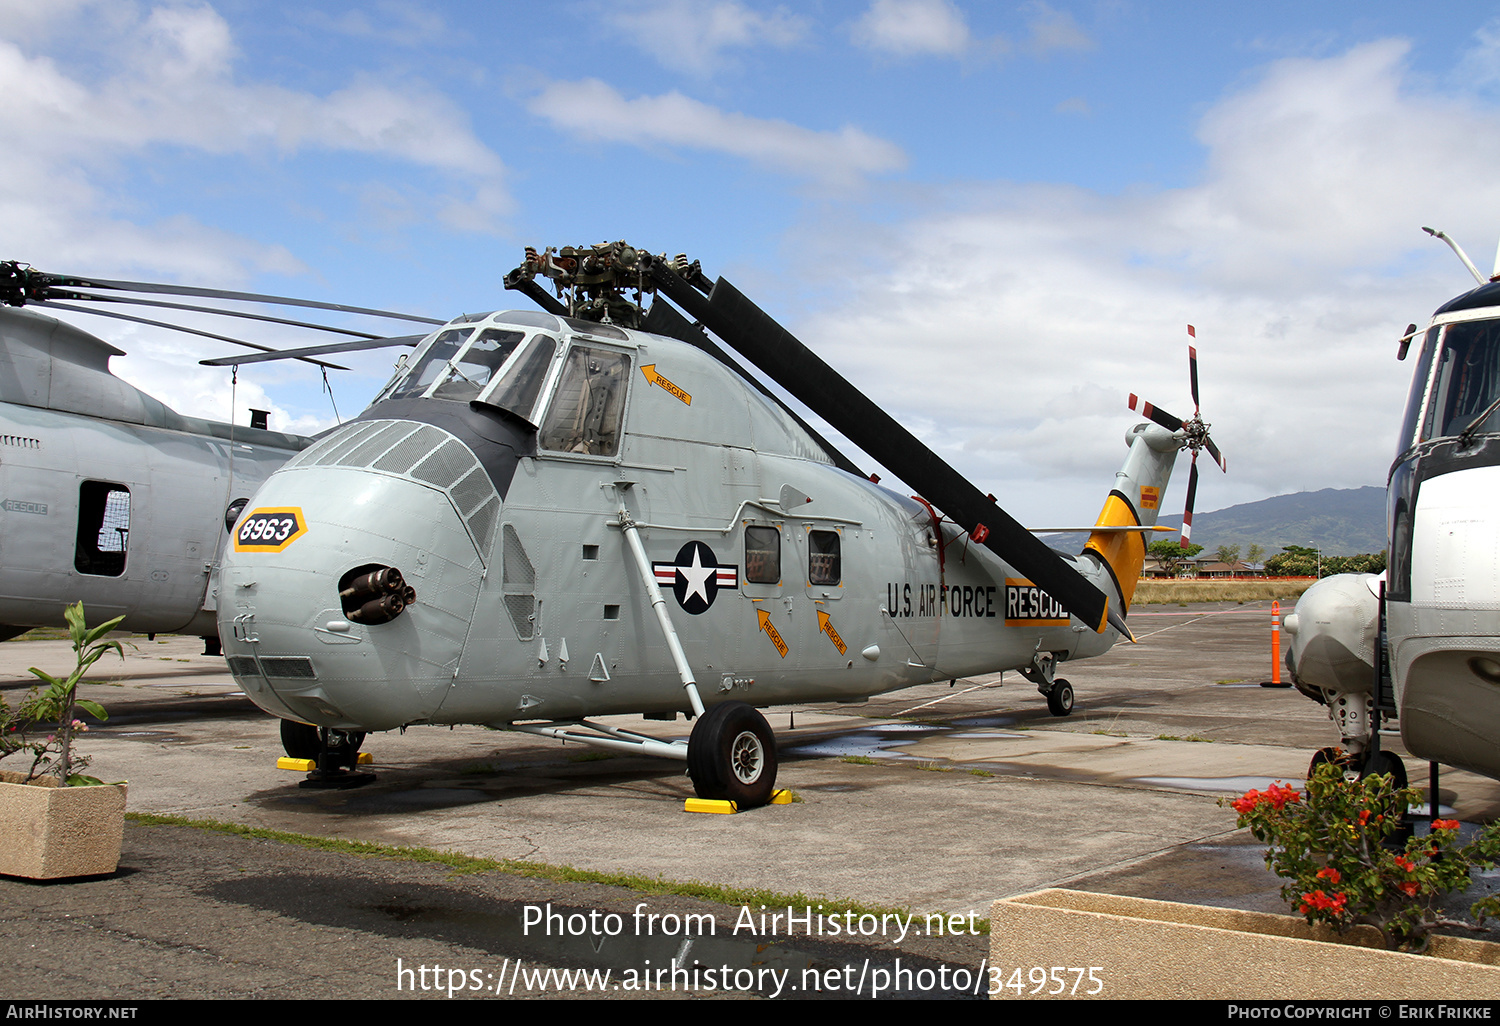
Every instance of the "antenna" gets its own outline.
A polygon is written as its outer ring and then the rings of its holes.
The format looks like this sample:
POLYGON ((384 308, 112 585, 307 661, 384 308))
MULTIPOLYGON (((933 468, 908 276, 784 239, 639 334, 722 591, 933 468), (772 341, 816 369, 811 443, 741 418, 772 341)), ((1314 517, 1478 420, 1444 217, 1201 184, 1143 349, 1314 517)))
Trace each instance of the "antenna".
MULTIPOLYGON (((1447 243, 1468 269, 1480 285, 1488 284, 1488 280, 1481 273, 1459 245, 1443 231, 1423 226, 1423 231, 1447 243)), ((1497 252, 1497 272, 1500 272, 1500 252, 1497 252)))

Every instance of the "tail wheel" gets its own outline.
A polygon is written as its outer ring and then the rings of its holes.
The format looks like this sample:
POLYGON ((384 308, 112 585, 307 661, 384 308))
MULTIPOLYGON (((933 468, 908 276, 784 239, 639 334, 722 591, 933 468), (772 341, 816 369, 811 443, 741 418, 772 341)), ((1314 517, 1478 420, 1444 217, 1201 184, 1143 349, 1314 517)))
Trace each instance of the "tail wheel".
POLYGON ((1054 681, 1052 689, 1047 693, 1047 702, 1049 710, 1053 715, 1061 717, 1069 715, 1074 708, 1074 693, 1070 683, 1065 679, 1058 679, 1054 681))
POLYGON ((743 809, 765 805, 774 793, 777 763, 774 734, 762 714, 745 702, 731 701, 714 706, 697 719, 689 740, 688 770, 700 798, 729 800, 743 809))

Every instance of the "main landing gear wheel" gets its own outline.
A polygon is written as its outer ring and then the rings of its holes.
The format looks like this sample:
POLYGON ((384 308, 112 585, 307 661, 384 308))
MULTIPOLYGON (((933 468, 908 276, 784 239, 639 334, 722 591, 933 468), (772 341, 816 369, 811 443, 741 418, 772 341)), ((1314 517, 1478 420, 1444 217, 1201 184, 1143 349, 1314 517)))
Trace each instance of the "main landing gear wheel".
POLYGON ((1074 693, 1070 683, 1065 679, 1055 679, 1051 690, 1046 695, 1049 710, 1053 715, 1061 717, 1069 715, 1074 708, 1074 693))
POLYGON ((776 746, 773 732, 762 714, 745 702, 729 701, 712 707, 699 717, 690 735, 688 753, 688 770, 699 798, 733 801, 739 808, 752 808, 767 804, 774 793, 777 764, 776 746))
POLYGON ((355 732, 321 728, 295 721, 282 719, 280 726, 280 731, 283 748, 289 757, 317 761, 325 751, 340 762, 347 762, 349 768, 356 764, 358 753, 366 736, 364 732, 355 732))

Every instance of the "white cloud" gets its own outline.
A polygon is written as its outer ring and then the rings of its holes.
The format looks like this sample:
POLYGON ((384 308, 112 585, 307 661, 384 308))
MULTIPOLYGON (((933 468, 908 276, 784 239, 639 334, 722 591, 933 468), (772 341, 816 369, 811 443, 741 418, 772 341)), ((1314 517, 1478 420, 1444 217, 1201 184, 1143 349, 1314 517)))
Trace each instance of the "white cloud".
POLYGON ((674 92, 629 100, 603 81, 552 82, 528 102, 529 109, 563 130, 587 138, 649 146, 658 145, 713 152, 744 159, 767 168, 833 185, 844 185, 904 168, 907 157, 897 145, 847 125, 836 131, 816 131, 776 119, 763 119, 724 111, 674 92))
POLYGON ((0 109, 0 134, 26 143, 0 148, 0 205, 10 245, 34 262, 61 260, 93 268, 118 267, 121 260, 156 271, 233 281, 253 269, 293 270, 297 263, 281 248, 256 245, 182 217, 151 225, 132 222, 127 197, 114 195, 110 187, 121 161, 148 156, 155 147, 174 146, 209 155, 286 156, 310 150, 380 155, 428 169, 451 181, 454 189, 435 200, 437 215, 486 227, 510 208, 501 159, 475 137, 464 112, 418 82, 396 86, 360 81, 325 96, 242 79, 236 73, 237 51, 228 25, 211 7, 159 7, 119 27, 107 60, 82 62, 88 70, 72 74, 64 60, 26 51, 12 39, 0 39, 0 92, 10 98, 0 109))
POLYGON ((801 42, 808 32, 808 21, 781 7, 763 14, 736 0, 717 0, 711 3, 692 0, 654 0, 610 11, 606 18, 638 46, 668 68, 705 76, 720 68, 725 50, 763 45, 785 48, 801 42))
MULTIPOLYGON (((818 267, 848 268, 828 250, 901 254, 900 266, 827 284, 848 296, 839 308, 808 319, 794 329, 904 422, 922 424, 924 437, 1027 523, 1092 517, 1122 454, 1126 393, 1134 391, 1182 417, 1192 413, 1185 368, 1186 323, 1197 324, 1204 412, 1231 464, 1227 479, 1211 466, 1200 484, 1200 510, 1302 488, 1383 484, 1412 366, 1393 359, 1397 334, 1473 282, 1451 254, 1419 232, 1423 223, 1447 228, 1481 253, 1500 230, 1500 109, 1424 90, 1407 74, 1401 42, 1365 44, 1333 58, 1279 60, 1257 81, 1210 108, 1199 125, 1208 156, 1202 181, 1188 187, 1107 195, 1065 186, 996 184, 951 197, 932 214, 858 238, 812 228, 793 248, 818 267)), ((1185 460, 1167 508, 1182 502, 1185 460)))
POLYGON ((856 45, 900 57, 939 55, 958 56, 968 50, 972 40, 965 16, 950 0, 875 0, 868 9, 854 24, 851 37, 856 45))

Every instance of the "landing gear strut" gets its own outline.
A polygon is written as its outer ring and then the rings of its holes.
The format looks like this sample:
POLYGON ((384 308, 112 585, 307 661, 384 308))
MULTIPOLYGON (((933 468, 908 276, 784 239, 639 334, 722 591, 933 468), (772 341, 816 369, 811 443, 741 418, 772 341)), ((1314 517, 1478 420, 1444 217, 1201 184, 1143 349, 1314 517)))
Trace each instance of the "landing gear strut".
POLYGON ((1055 678, 1057 660, 1052 653, 1038 652, 1034 658, 1032 666, 1019 670, 1024 677, 1037 685, 1039 693, 1046 697, 1049 710, 1054 716, 1062 717, 1070 714, 1074 707, 1074 693, 1069 681, 1062 678, 1055 678))
POLYGON ((284 750, 291 758, 313 760, 317 765, 298 786, 305 788, 351 788, 365 785, 376 780, 374 773, 356 771, 359 750, 366 736, 364 732, 348 731, 318 727, 289 720, 281 720, 281 738, 284 750))

